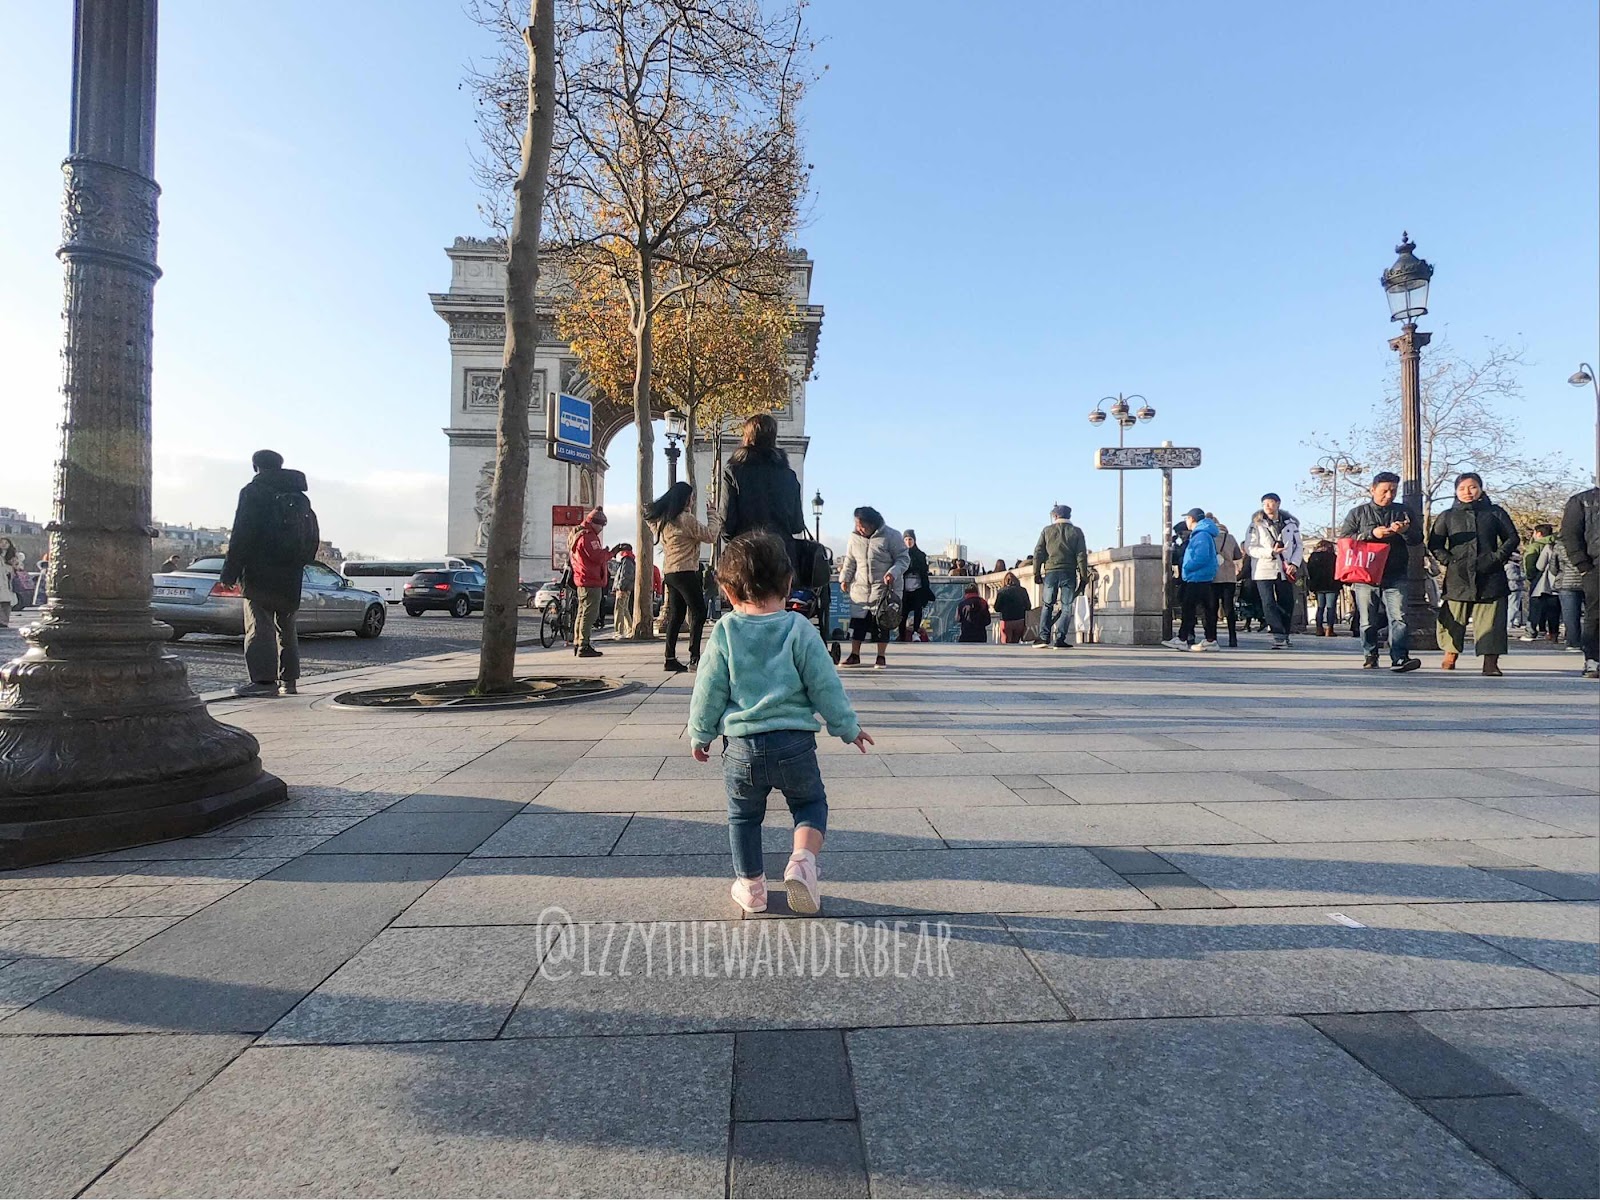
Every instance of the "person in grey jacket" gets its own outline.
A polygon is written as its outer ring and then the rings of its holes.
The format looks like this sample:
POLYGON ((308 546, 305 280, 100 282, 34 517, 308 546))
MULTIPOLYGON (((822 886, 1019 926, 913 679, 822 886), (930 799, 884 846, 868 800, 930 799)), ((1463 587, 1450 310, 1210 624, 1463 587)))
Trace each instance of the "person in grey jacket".
POLYGON ((880 606, 888 594, 900 598, 905 573, 910 561, 903 534, 885 524, 883 516, 874 508, 863 506, 854 511, 855 524, 839 573, 839 581, 851 603, 851 651, 841 666, 859 666, 861 645, 870 637, 877 645, 875 669, 886 668, 886 648, 892 628, 879 622, 880 606))
POLYGON ((1041 585, 1041 606, 1036 648, 1070 648, 1074 599, 1088 581, 1087 549, 1083 533, 1070 522, 1071 506, 1056 504, 1051 511, 1051 523, 1041 531, 1033 555, 1034 581, 1041 585), (1055 617, 1058 602, 1060 615, 1055 617))
POLYGON ((1258 591, 1263 612, 1273 634, 1272 650, 1289 649, 1292 615, 1296 596, 1294 584, 1303 562, 1303 548, 1298 520, 1281 507, 1280 496, 1270 492, 1261 497, 1262 507, 1253 515, 1243 548, 1251 564, 1251 576, 1258 591))
POLYGON ((1507 562, 1505 569, 1509 588, 1508 605, 1508 628, 1513 629, 1525 628, 1527 621, 1527 580, 1521 556, 1513 555, 1507 562))

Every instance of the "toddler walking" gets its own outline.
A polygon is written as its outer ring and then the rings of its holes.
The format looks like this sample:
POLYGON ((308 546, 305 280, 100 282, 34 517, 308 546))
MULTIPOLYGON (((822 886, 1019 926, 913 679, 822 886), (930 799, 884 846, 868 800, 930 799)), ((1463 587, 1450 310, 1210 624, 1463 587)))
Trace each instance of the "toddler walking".
POLYGON ((713 738, 723 735, 723 773, 728 796, 729 831, 736 878, 731 888, 733 900, 748 914, 767 910, 767 890, 760 835, 769 793, 775 787, 783 793, 794 820, 793 851, 783 874, 790 910, 803 915, 820 911, 817 856, 826 832, 827 802, 816 754, 817 713, 823 717, 829 734, 856 745, 864 753, 873 740, 861 728, 819 634, 807 619, 786 609, 793 571, 784 543, 771 533, 755 532, 733 538, 724 549, 717 572, 718 585, 733 608, 716 623, 699 667, 691 705, 689 731, 694 759, 706 763, 713 738))

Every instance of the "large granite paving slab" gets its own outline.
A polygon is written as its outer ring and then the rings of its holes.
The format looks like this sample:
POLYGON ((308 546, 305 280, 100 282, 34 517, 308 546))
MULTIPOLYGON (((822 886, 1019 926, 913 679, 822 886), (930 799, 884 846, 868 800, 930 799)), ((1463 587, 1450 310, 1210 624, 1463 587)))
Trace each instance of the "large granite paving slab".
POLYGON ((944 850, 877 853, 838 853, 822 857, 823 912, 828 916, 887 915, 906 913, 988 913, 1151 908, 1151 902, 1085 849, 1050 847, 944 850))
POLYGON ((248 1050, 94 1185, 92 1196, 615 1196, 619 1195, 722 1196, 725 1179, 733 1038, 720 1036, 582 1039, 561 1043, 511 1041, 348 1047, 267 1047, 248 1050))
MULTIPOLYGON (((1385 769, 1356 769, 1313 771, 1294 769, 1283 770, 1288 778, 1310 784, 1338 799, 1459 798, 1463 799, 1526 796, 1544 790, 1555 793, 1559 790, 1552 785, 1543 789, 1521 781, 1510 773, 1464 766, 1439 768, 1410 767, 1385 769)), ((1285 764, 1280 757, 1277 769, 1282 770, 1285 764)))
POLYGON ((1429 914, 1446 924, 1480 938, 1505 951, 1589 991, 1600 994, 1600 907, 1592 903, 1542 901, 1526 903, 1445 904, 1428 906, 1429 914))
POLYGON ((399 916, 396 925, 415 926, 538 924, 543 921, 716 920, 738 913, 728 894, 733 876, 730 855, 506 858, 468 858, 399 916))
POLYGON ((1411 842, 1346 842, 1159 848, 1159 852, 1173 864, 1238 905, 1263 907, 1457 900, 1536 900, 1543 895, 1462 863, 1448 855, 1411 842))
MULTIPOLYGON (((729 837, 726 811, 635 813, 612 853, 619 855, 700 854, 729 853, 729 837)), ((889 851, 943 848, 944 842, 918 809, 869 808, 836 810, 829 813, 825 853, 844 851, 889 851)), ((769 800, 767 816, 762 828, 764 854, 786 859, 792 847, 793 825, 783 798, 775 794, 769 800)))
POLYGON ((1155 844, 1221 844, 1261 842, 1269 839, 1228 819, 1225 807, 1218 816, 1194 804, 1025 805, 1005 808, 930 808, 923 811, 948 844, 957 847, 1036 846, 1131 846, 1155 844))
POLYGON ((1136 914, 1007 917, 1006 923, 1078 1018, 1114 1018, 1243 1015, 1584 1003, 1592 997, 1548 974, 1430 917, 1423 906, 1345 906, 1340 915, 1362 926, 1356 928, 1314 908, 1167 910, 1136 914))
POLYGON ((444 776, 444 782, 458 784, 491 781, 536 781, 557 779, 595 744, 590 740, 560 742, 547 740, 507 742, 444 776))
POLYGON ((472 857, 525 857, 603 855, 610 852, 630 820, 627 815, 600 813, 520 813, 508 821, 472 852, 472 857))
POLYGON ((529 986, 504 1032, 507 1037, 682 1032, 726 1029, 833 1028, 874 1025, 1046 1020, 1069 1016, 997 919, 992 917, 932 916, 926 918, 662 923, 640 927, 577 926, 553 951, 529 986))
POLYGON ((1419 1012, 1415 1018, 1423 1027, 1462 1050, 1514 1084, 1524 1094, 1544 1104, 1579 1124, 1595 1139, 1600 1142, 1600 1007, 1558 1007, 1487 1011, 1419 1012))
POLYGON ((1239 801, 1284 801, 1290 798, 1287 793, 1238 774, 1212 771, 1208 773, 1155 773, 1085 776, 1044 775, 1046 782, 1083 805, 1130 804, 1204 803, 1239 801))
POLYGON ((77 1194, 243 1049, 250 1039, 236 1035, 155 1036, 25 1038, 0 1040, 0 1172, 0 1194, 19 1197, 72 1196, 77 1194))
POLYGON ((491 811, 422 812, 385 812, 374 815, 316 847, 314 854, 465 854, 477 847, 515 814, 515 808, 502 807, 491 811))
POLYGON ((1600 796, 1588 796, 1500 798, 1480 800, 1476 803, 1545 823, 1567 831, 1592 837, 1600 837, 1600 796))
POLYGON ((523 925, 455 928, 400 928, 383 931, 270 1029, 263 1043, 340 1043, 478 1039, 495 1037, 536 968, 547 944, 536 927, 523 925))
POLYGON ((1552 871, 1572 875, 1591 884, 1600 884, 1600 839, 1577 837, 1555 838, 1535 838, 1522 837, 1511 839, 1473 839, 1481 845, 1523 862, 1552 871))
POLYGON ((1235 803, 1214 806, 1211 810, 1274 840, 1285 842, 1319 842, 1536 837, 1559 835, 1566 831, 1542 822, 1458 799, 1388 799, 1378 800, 1303 800, 1275 803, 1235 803))
POLYGON ((1017 751, 1002 753, 967 753, 894 756, 887 760, 891 771, 898 777, 951 777, 1027 773, 1046 775, 1119 774, 1121 769, 1086 751, 1076 750, 1053 750, 1049 751, 1017 751))
POLYGON ((383 928, 457 860, 453 857, 413 855, 309 856, 282 867, 270 877, 244 887, 0 1023, 0 1034, 143 1032, 263 1032, 383 928))
MULTIPOLYGON (((1520 763, 1508 768, 1517 774, 1568 788, 1576 792, 1600 793, 1600 763, 1591 761, 1583 764, 1568 766, 1525 765, 1520 763)), ((1593 757, 1593 735, 1590 731, 1589 754, 1593 757)))
POLYGON ((1106 1022, 856 1031, 847 1036, 874 1195, 1231 1196, 1515 1196, 1518 1190, 1421 1111, 1301 1020, 1262 1017, 1213 1020, 1106 1022))
MULTIPOLYGON (((889 763, 902 760, 898 758, 891 759, 878 755, 863 755, 852 746, 849 754, 818 755, 819 766, 825 785, 848 779, 887 778, 891 772, 889 763)), ((713 746, 713 761, 703 764, 692 758, 686 747, 680 755, 666 758, 656 778, 662 780, 677 779, 698 781, 713 788, 722 786, 721 764, 715 757, 717 751, 713 746)))

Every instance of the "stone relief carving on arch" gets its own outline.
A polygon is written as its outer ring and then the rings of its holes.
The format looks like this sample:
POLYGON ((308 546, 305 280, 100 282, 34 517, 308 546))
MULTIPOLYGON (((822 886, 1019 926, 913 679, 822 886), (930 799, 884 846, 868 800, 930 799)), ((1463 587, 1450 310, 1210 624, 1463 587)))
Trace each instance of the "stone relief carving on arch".
MULTIPOLYGON (((464 372, 463 401, 463 410, 469 412, 498 412, 500 373, 499 369, 466 368, 464 372)), ((541 370, 533 372, 533 387, 528 406, 530 412, 543 412, 545 407, 546 381, 546 371, 541 370)))

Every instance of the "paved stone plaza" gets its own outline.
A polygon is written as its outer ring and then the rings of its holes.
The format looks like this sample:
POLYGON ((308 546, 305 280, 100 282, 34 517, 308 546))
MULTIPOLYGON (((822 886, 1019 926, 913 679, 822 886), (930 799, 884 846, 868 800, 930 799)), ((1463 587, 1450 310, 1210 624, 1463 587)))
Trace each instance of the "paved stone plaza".
MULTIPOLYGON (((1600 691, 1559 654, 1512 655, 1507 675, 1361 672, 1349 640, 1281 653, 895 646, 891 671, 848 678, 876 752, 823 747, 832 803, 822 919, 736 920, 718 768, 694 764, 682 735, 692 677, 661 677, 655 649, 609 648, 601 667, 641 685, 625 697, 538 713, 364 715, 327 706, 352 678, 312 680, 299 698, 213 706, 260 737, 266 766, 290 782, 289 803, 207 835, 0 877, 0 1190, 9 1195, 1323 1195, 1574 1196, 1600 1191, 1600 691), (741 979, 684 967, 728 960, 729 945, 749 947, 741 979)), ((472 660, 457 654, 366 672, 361 683, 462 675, 472 660)), ((769 814, 769 874, 781 871, 789 821, 777 797, 769 814)), ((526 654, 529 669, 570 670, 570 656, 526 654)))

